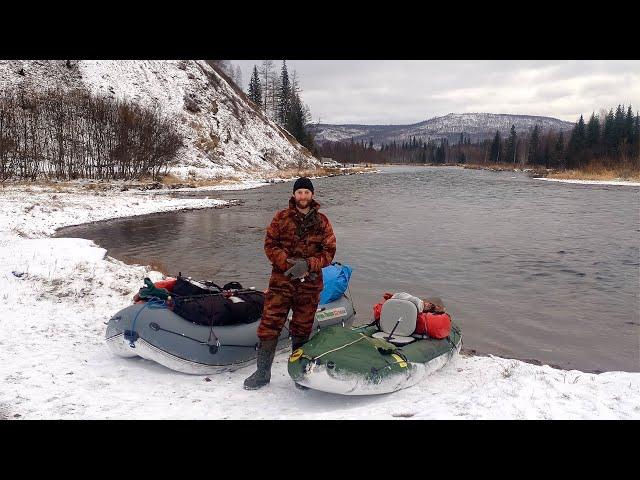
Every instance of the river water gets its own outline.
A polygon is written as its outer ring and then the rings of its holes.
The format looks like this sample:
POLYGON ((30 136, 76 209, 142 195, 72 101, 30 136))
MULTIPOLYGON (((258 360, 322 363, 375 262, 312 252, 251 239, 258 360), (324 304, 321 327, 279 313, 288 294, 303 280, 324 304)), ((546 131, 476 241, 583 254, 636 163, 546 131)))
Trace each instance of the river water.
MULTIPOLYGON (((380 300, 384 292, 406 291, 421 297, 440 297, 463 330, 464 348, 482 353, 543 362, 564 368, 594 372, 615 370, 640 371, 640 187, 581 185, 539 181, 520 173, 468 170, 452 167, 384 167, 381 173, 314 179, 315 196, 332 223, 337 237, 336 260, 354 267, 350 288, 357 312, 356 324, 370 321, 372 305, 380 300)), ((293 184, 283 183, 242 191, 179 194, 239 200, 240 204, 228 208, 168 213, 90 224, 61 230, 57 236, 91 238, 116 258, 160 261, 172 274, 182 273, 200 279, 210 279, 219 284, 235 280, 264 290, 271 269, 263 252, 264 231, 276 211, 286 207, 293 184)))

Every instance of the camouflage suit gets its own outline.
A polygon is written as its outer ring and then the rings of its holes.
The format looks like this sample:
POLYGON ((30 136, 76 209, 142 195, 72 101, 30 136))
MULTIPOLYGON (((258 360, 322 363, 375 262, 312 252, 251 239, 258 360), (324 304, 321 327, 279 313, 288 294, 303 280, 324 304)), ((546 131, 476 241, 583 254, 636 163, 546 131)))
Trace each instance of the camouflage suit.
POLYGON ((331 224, 325 215, 317 211, 320 206, 315 200, 311 200, 309 213, 305 216, 296 209, 294 196, 290 198, 289 208, 276 213, 266 233, 264 249, 273 267, 265 300, 262 318, 257 333, 261 341, 277 339, 284 325, 289 309, 293 309, 293 316, 289 326, 291 336, 306 338, 310 335, 323 285, 321 269, 332 262, 336 249, 336 240, 331 224), (310 274, 315 272, 315 279, 306 277, 303 282, 289 278, 283 274, 292 266, 285 260, 298 257, 306 259, 310 274))

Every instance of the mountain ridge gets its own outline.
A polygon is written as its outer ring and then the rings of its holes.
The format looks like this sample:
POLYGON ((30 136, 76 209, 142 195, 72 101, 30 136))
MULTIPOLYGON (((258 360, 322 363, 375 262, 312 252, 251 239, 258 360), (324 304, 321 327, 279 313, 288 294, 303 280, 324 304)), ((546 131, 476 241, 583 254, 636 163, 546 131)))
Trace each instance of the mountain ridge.
POLYGON ((410 140, 414 137, 424 141, 446 139, 457 144, 461 132, 473 142, 480 140, 492 138, 498 129, 503 136, 508 134, 512 125, 516 126, 516 132, 528 131, 538 124, 543 131, 552 130, 565 131, 573 128, 573 123, 545 116, 477 112, 479 113, 450 113, 446 115, 434 117, 417 123, 404 125, 328 124, 309 124, 310 129, 315 135, 316 142, 320 144, 329 141, 339 141, 351 139, 355 141, 373 141, 374 145, 379 147, 381 143, 399 142, 410 140))

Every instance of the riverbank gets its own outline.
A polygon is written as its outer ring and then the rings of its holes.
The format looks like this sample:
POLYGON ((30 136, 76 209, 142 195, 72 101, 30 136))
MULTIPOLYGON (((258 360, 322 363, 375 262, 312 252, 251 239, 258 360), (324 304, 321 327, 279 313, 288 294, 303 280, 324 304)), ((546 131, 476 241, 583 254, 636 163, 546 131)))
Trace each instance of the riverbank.
POLYGON ((561 370, 493 356, 456 356, 449 365, 410 389, 383 396, 352 398, 295 389, 286 371, 287 354, 276 356, 271 385, 254 393, 243 390, 241 381, 254 370, 249 366, 235 372, 208 376, 183 375, 142 359, 123 359, 112 354, 104 342, 104 324, 114 312, 128 305, 146 275, 158 280, 162 275, 146 266, 127 265, 106 255, 106 251, 87 239, 49 238, 59 227, 120 217, 184 209, 225 207, 229 204, 212 198, 196 199, 171 198, 154 190, 123 190, 123 185, 98 188, 69 184, 52 185, 8 185, 0 189, 0 279, 3 312, 0 316, 0 419, 249 418, 357 419, 362 418, 464 418, 468 419, 511 418, 539 419, 552 418, 640 418, 640 374, 624 372, 586 373, 576 370, 561 370))
POLYGON ((240 190, 256 188, 276 183, 291 182, 303 175, 313 179, 318 178, 376 173, 377 169, 373 167, 359 167, 325 168, 306 170, 290 169, 265 174, 263 170, 252 175, 250 171, 245 176, 234 176, 222 178, 181 178, 171 174, 164 175, 161 179, 155 180, 148 178, 137 180, 102 180, 82 179, 70 181, 51 179, 40 179, 35 181, 15 180, 7 180, 0 184, 0 192, 18 189, 52 191, 58 192, 83 191, 109 193, 118 192, 153 191, 157 193, 162 193, 182 191, 205 191, 240 190))
POLYGON ((640 186, 640 173, 629 171, 623 171, 607 169, 562 170, 549 169, 537 167, 538 168, 529 168, 517 167, 512 164, 504 164, 457 164, 457 166, 468 169, 486 170, 493 171, 510 171, 528 173, 531 177, 543 180, 568 183, 585 184, 640 186))

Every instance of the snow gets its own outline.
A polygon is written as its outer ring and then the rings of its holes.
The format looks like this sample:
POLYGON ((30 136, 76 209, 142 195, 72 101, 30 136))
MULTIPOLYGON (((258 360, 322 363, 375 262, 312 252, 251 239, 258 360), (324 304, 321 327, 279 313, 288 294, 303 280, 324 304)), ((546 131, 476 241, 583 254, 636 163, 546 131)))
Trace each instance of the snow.
POLYGON ((536 124, 544 131, 553 130, 558 131, 571 129, 575 124, 553 118, 538 116, 484 113, 450 113, 443 116, 432 118, 412 125, 343 125, 321 124, 311 125, 312 131, 317 132, 315 139, 319 142, 347 140, 351 138, 358 142, 364 140, 367 144, 372 138, 375 146, 380 146, 381 142, 388 143, 393 141, 400 142, 414 138, 423 140, 447 138, 451 141, 457 142, 462 131, 474 141, 493 137, 498 129, 503 136, 509 134, 510 129, 513 124, 519 134, 533 129, 536 124))
MULTIPOLYGON (((127 265, 106 255, 106 251, 87 239, 49 238, 56 228, 80 223, 162 211, 223 206, 224 202, 213 199, 175 199, 153 192, 96 191, 70 185, 30 187, 8 186, 0 189, 0 207, 4 214, 0 218, 0 292, 3 308, 0 319, 0 418, 41 419, 194 419, 265 419, 297 418, 304 419, 445 419, 587 419, 591 418, 640 419, 640 373, 625 372, 587 373, 575 370, 566 371, 493 356, 454 356, 451 362, 413 387, 386 395, 349 397, 296 388, 287 373, 287 353, 278 354, 272 367, 272 384, 258 391, 244 391, 242 381, 255 370, 249 366, 233 372, 207 376, 182 374, 141 358, 123 358, 113 355, 104 341, 105 324, 113 313, 128 305, 147 274, 157 281, 162 275, 143 266, 127 265)), ((247 182, 236 186, 254 186, 247 182)))
POLYGON ((207 62, 200 60, 72 60, 70 69, 64 60, 0 60, 0 86, 5 87, 25 85, 37 89, 49 89, 59 85, 66 89, 85 88, 97 95, 112 98, 129 100, 147 106, 158 106, 164 116, 175 121, 178 130, 184 135, 186 146, 179 153, 177 163, 168 171, 181 178, 226 178, 236 175, 241 180, 252 178, 257 172, 272 173, 278 169, 297 168, 299 163, 306 168, 317 166, 320 162, 295 141, 291 142, 275 123, 258 112, 225 81, 207 62), (185 100, 188 96, 200 109, 196 113, 185 108, 185 100))
POLYGON ((620 180, 599 181, 593 180, 562 179, 546 178, 540 177, 539 180, 549 181, 554 182, 571 183, 575 184, 596 185, 607 185, 630 186, 640 186, 640 182, 636 182, 620 180))

